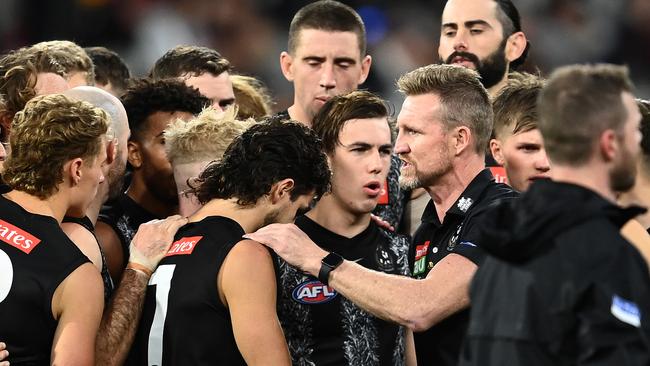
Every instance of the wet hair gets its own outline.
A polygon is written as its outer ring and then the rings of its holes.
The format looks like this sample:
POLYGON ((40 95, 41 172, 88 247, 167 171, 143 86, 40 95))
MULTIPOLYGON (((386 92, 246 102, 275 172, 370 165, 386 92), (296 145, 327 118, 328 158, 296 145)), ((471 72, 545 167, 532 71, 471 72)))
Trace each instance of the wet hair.
POLYGON ((300 9, 295 15, 291 22, 289 31, 288 44, 289 53, 294 54, 299 43, 300 31, 304 29, 313 29, 334 32, 354 32, 357 36, 360 55, 363 56, 366 54, 366 33, 365 26, 362 19, 356 11, 349 6, 337 1, 327 0, 321 0, 309 4, 300 9))
POLYGON ((331 154, 340 143, 339 136, 341 131, 347 122, 354 119, 384 118, 388 118, 388 109, 384 100, 372 93, 367 91, 353 91, 353 92, 333 97, 327 101, 315 116, 312 122, 312 128, 322 140, 324 150, 327 154, 331 154))
POLYGON ((198 90, 187 86, 182 81, 171 79, 154 81, 145 78, 145 79, 134 80, 121 99, 127 113, 131 135, 130 140, 138 140, 142 131, 146 129, 146 122, 149 116, 157 112, 186 112, 197 115, 205 108, 211 105, 211 101, 207 98, 200 94, 198 90))
POLYGON ((38 96, 29 101, 23 110, 17 113, 13 121, 10 139, 11 153, 5 163, 2 176, 5 183, 13 189, 33 195, 42 199, 46 199, 58 191, 58 185, 63 182, 63 165, 71 159, 82 158, 85 162, 93 162, 100 150, 102 136, 106 134, 108 127, 108 116, 102 109, 94 107, 89 103, 72 99, 60 94, 38 96))
POLYGON ((260 198, 268 194, 275 183, 288 178, 295 180, 290 196, 292 200, 314 191, 318 198, 329 189, 330 175, 326 156, 322 150, 320 140, 312 130, 297 122, 283 122, 272 120, 254 125, 234 140, 225 152, 221 160, 210 164, 198 177, 192 190, 202 205, 213 199, 227 199, 236 198, 239 205, 246 206, 255 205, 260 198))
POLYGON ((156 80, 181 77, 187 74, 191 76, 198 76, 207 73, 217 76, 225 72, 231 71, 231 66, 228 60, 223 57, 215 50, 206 47, 181 45, 173 48, 166 52, 162 57, 158 59, 149 73, 149 77, 156 80))
POLYGON ((623 92, 631 92, 633 88, 627 68, 622 66, 600 64, 598 65, 574 65, 558 68, 553 72, 541 94, 538 102, 539 120, 538 125, 544 139, 547 154, 554 163, 580 167, 592 157, 593 145, 605 130, 610 129, 621 132, 628 116, 621 96, 623 92))
POLYGON ((431 93, 439 97, 441 104, 442 120, 447 130, 463 125, 470 129, 474 140, 474 150, 480 154, 485 154, 491 134, 493 125, 493 112, 491 102, 487 91, 481 83, 479 75, 476 71, 461 66, 460 65, 430 65, 418 68, 400 77, 397 83, 399 91, 407 96, 431 93))
POLYGON ((95 82, 100 85, 104 86, 110 83, 112 87, 116 90, 118 95, 120 95, 127 89, 129 80, 131 76, 130 70, 124 60, 115 52, 104 47, 88 47, 84 49, 93 62, 95 69, 95 82))

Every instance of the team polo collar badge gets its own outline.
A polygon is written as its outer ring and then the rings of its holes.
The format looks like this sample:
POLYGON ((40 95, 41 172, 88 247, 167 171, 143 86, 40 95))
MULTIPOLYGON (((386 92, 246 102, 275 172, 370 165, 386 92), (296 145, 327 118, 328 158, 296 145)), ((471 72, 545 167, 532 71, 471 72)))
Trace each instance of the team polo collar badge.
POLYGON ((458 209, 462 211, 464 214, 470 208, 473 203, 473 200, 470 198, 466 197, 462 197, 458 200, 457 205, 458 209))

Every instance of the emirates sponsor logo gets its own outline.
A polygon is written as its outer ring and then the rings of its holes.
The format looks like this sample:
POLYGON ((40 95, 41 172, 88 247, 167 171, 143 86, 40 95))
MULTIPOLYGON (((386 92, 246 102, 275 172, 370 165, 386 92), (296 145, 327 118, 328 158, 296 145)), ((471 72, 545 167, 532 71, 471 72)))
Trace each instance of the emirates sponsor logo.
POLYGON ((29 233, 3 220, 0 220, 0 240, 28 254, 42 241, 29 233))
POLYGON ((202 238, 202 236, 196 236, 194 237, 184 237, 174 242, 165 256, 184 255, 188 255, 192 253, 195 248, 197 244, 202 238))

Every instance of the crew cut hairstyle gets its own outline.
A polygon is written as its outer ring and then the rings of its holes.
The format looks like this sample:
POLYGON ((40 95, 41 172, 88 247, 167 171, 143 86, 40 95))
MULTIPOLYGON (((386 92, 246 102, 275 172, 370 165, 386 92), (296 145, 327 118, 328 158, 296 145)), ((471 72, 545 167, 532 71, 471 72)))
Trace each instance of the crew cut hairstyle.
POLYGON ((3 181, 13 189, 24 192, 42 199, 47 199, 58 191, 58 185, 63 182, 63 165, 71 159, 80 158, 84 159, 84 163, 92 164, 100 151, 102 136, 106 134, 108 127, 108 115, 101 109, 94 107, 89 103, 72 99, 60 94, 53 94, 35 97, 27 103, 24 109, 16 114, 13 122, 10 140, 11 153, 5 163, 2 175, 3 181))
POLYGON ((243 133, 246 129, 257 123, 252 119, 243 121, 236 118, 237 111, 235 107, 231 107, 222 113, 217 112, 214 108, 206 108, 196 117, 188 121, 179 119, 171 123, 164 131, 165 148, 169 161, 174 165, 203 161, 219 160, 232 140, 243 133))
MULTIPOLYGON (((520 15, 516 7, 511 0, 494 0, 497 4, 497 18, 501 24, 503 29, 503 34, 504 40, 512 34, 522 31, 520 15)), ((510 62, 510 69, 515 70, 525 63, 530 49, 530 43, 528 40, 527 42, 525 50, 519 58, 510 62)))
POLYGON ((458 65, 427 65, 414 70, 400 77, 397 83, 399 91, 408 96, 422 95, 431 93, 439 97, 441 104, 441 118, 447 131, 460 126, 465 126, 470 129, 474 140, 474 151, 484 156, 492 132, 493 122, 493 112, 491 102, 487 91, 480 81, 480 77, 476 71, 458 65))
POLYGON ((231 65, 229 61, 223 57, 215 50, 206 47, 196 46, 181 45, 168 50, 162 57, 158 59, 149 73, 149 77, 156 80, 182 77, 186 75, 191 76, 198 76, 205 73, 209 73, 215 76, 231 71, 231 65))
POLYGON ((553 72, 546 86, 541 92, 538 107, 540 117, 539 128, 543 136, 547 153, 554 163, 572 166, 580 166, 587 162, 592 154, 593 146, 604 131, 610 129, 621 133, 627 114, 622 98, 622 92, 632 92, 633 87, 626 67, 604 64, 595 65, 572 65, 559 68, 553 72))
POLYGON ((174 79, 158 80, 144 79, 134 80, 121 99, 127 113, 131 135, 129 140, 136 141, 141 137, 141 132, 147 128, 146 122, 149 116, 157 112, 187 112, 193 115, 197 115, 205 108, 211 105, 211 101, 199 93, 197 89, 187 86, 181 81, 174 79))
POLYGON ((297 122, 283 122, 271 119, 254 125, 233 141, 224 154, 221 160, 210 164, 199 176, 191 190, 202 205, 213 199, 227 199, 236 198, 239 205, 244 206, 255 205, 260 198, 268 194, 274 184, 289 177, 295 181, 290 196, 293 201, 300 196, 314 191, 317 198, 328 191, 331 173, 320 140, 312 130, 297 122))
POLYGON ((367 91, 358 90, 345 94, 333 97, 327 101, 315 116, 312 122, 312 128, 322 141, 324 150, 327 154, 331 154, 340 143, 339 135, 347 121, 354 119, 386 118, 388 127, 388 109, 384 100, 372 93, 367 91))
POLYGON ((357 12, 349 6, 333 0, 320 0, 307 5, 300 9, 295 15, 290 24, 288 40, 288 47, 289 53, 294 54, 297 48, 299 41, 300 31, 304 29, 312 29, 333 32, 354 32, 357 36, 360 54, 363 57, 366 53, 366 32, 364 22, 357 12))
POLYGON ((95 69, 95 82, 100 85, 104 86, 110 83, 115 90, 120 94, 127 89, 129 80, 131 76, 130 70, 124 60, 115 52, 104 47, 88 47, 84 49, 93 62, 95 69))
POLYGON ((494 120, 494 132, 495 138, 499 139, 506 136, 529 131, 537 128, 538 119, 537 102, 539 95, 544 85, 544 80, 536 76, 529 74, 519 74, 518 78, 509 79, 507 84, 497 95, 493 102, 494 120))

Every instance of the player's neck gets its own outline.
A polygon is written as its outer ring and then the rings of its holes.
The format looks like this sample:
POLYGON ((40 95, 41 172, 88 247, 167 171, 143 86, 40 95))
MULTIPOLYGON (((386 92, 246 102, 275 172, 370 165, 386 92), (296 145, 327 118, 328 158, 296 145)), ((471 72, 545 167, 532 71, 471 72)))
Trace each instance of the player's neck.
MULTIPOLYGON (((633 204, 645 207, 650 207, 650 180, 646 175, 644 168, 639 168, 634 188, 628 192, 622 194, 619 198, 619 203, 623 206, 628 206, 633 204)), ((650 211, 635 218, 638 221, 646 228, 650 228, 650 211)))
POLYGON ((164 218, 177 213, 178 211, 178 205, 172 205, 168 202, 164 202, 156 197, 151 192, 146 186, 139 175, 133 173, 133 179, 126 192, 127 195, 135 202, 144 209, 155 216, 160 218, 164 218))
POLYGON ((552 179, 557 182, 567 183, 577 185, 592 190, 611 202, 615 202, 615 195, 610 186, 610 179, 608 171, 605 166, 597 165, 595 166, 590 163, 578 167, 561 165, 555 164, 551 172, 552 179))
POLYGON ((8 199, 21 206, 22 208, 31 213, 55 218, 59 223, 62 222, 64 215, 68 208, 69 203, 61 193, 56 193, 45 200, 38 197, 21 191, 13 190, 3 195, 8 199))
POLYGON ((494 100, 494 99, 499 92, 506 86, 508 81, 507 77, 507 73, 506 73, 501 81, 495 85, 494 85, 488 89, 488 92, 491 99, 494 100))
POLYGON ((190 222, 197 222, 211 216, 220 216, 229 218, 238 223, 243 228, 246 233, 250 233, 255 231, 260 228, 265 224, 266 210, 264 206, 260 205, 242 206, 236 203, 236 199, 212 199, 188 218, 190 222))
POLYGON ((293 120, 299 122, 311 128, 311 126, 312 118, 309 117, 306 112, 301 109, 297 104, 295 104, 288 108, 288 113, 292 121, 293 120))
POLYGON ((306 214, 309 218, 328 230, 344 237, 351 238, 366 230, 370 223, 370 212, 364 213, 357 213, 343 207, 340 202, 331 195, 328 194, 321 198, 314 208, 306 214))

